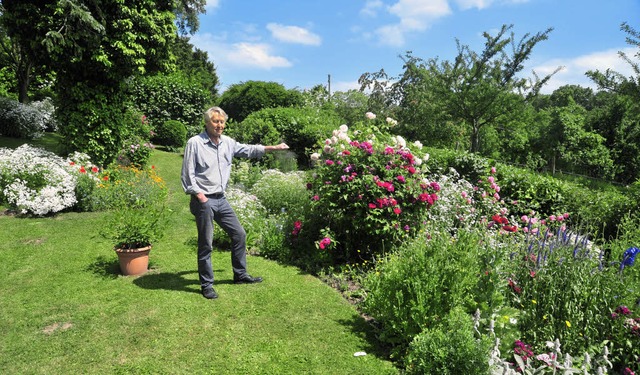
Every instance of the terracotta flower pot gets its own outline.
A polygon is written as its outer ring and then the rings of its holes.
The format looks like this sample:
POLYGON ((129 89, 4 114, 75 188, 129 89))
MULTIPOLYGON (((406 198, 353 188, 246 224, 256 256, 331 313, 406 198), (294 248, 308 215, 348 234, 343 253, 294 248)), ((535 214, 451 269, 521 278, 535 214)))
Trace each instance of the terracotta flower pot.
POLYGON ((148 263, 149 253, 151 249, 151 246, 134 249, 115 249, 116 252, 119 258, 121 272, 126 276, 131 275, 140 275, 146 273, 148 270, 148 263))

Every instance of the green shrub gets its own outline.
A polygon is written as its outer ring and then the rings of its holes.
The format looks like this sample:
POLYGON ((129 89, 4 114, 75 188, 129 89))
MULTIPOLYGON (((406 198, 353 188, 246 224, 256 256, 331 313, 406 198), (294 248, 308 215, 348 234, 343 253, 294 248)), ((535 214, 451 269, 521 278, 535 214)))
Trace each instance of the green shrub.
POLYGON ((133 166, 139 168, 145 167, 151 155, 154 145, 150 143, 149 139, 152 133, 150 125, 146 116, 132 113, 129 123, 124 134, 123 146, 117 156, 117 163, 124 166, 133 166))
POLYGON ((324 139, 342 124, 342 120, 334 111, 305 107, 303 108, 267 108, 250 114, 241 124, 242 132, 253 135, 252 141, 259 143, 266 144, 270 141, 275 142, 285 141, 296 156, 298 164, 305 167, 309 165, 309 150, 315 146, 319 140, 324 139), (262 139, 256 138, 263 134, 262 139))
MULTIPOLYGON (((262 120, 246 120, 241 123, 231 120, 229 120, 225 129, 225 134, 233 138, 237 141, 246 144, 255 144, 270 145, 279 144, 282 140, 282 136, 275 128, 272 123, 262 120)), ((275 153, 269 153, 260 159, 251 161, 248 161, 254 165, 258 164, 273 167, 273 162, 275 159, 275 153)))
POLYGON ((411 343, 405 362, 408 374, 432 374, 447 375, 472 374, 481 375, 490 373, 488 359, 491 347, 491 340, 486 336, 479 338, 475 337, 472 317, 459 307, 455 307, 446 315, 441 323, 422 332, 415 337, 411 343))
POLYGON ((285 263, 291 261, 291 253, 290 248, 287 243, 287 236, 284 230, 285 226, 284 223, 286 215, 275 215, 270 217, 265 221, 265 225, 263 229, 261 238, 258 244, 260 255, 268 259, 270 259, 285 263))
POLYGON ((187 129, 184 124, 176 120, 169 120, 157 123, 154 130, 155 134, 152 138, 153 142, 159 145, 167 146, 168 150, 176 150, 176 149, 184 146, 187 134, 187 129))
POLYGON ((262 177, 257 181, 251 190, 258 198, 267 210, 269 214, 277 214, 282 211, 287 212, 299 212, 309 205, 310 199, 309 193, 306 188, 305 179, 305 175, 301 172, 284 173, 277 170, 267 170, 262 173, 262 177))
POLYGON ((262 178, 262 170, 259 165, 252 163, 246 159, 234 159, 233 163, 234 163, 230 177, 232 186, 240 190, 250 191, 255 183, 262 178))
POLYGON ((478 302, 474 300, 481 282, 477 275, 490 267, 483 262, 479 254, 486 251, 480 244, 481 237, 473 231, 459 232, 458 238, 452 239, 448 233, 437 233, 428 240, 418 238, 406 244, 396 252, 377 262, 375 270, 365 280, 365 289, 369 291, 363 305, 363 310, 381 324, 380 338, 385 342, 395 345, 397 350, 402 350, 423 330, 436 324, 456 306, 462 306, 473 312, 478 302))
POLYGON ((88 154, 93 162, 100 166, 105 166, 113 162, 123 146, 125 141, 131 133, 129 129, 137 127, 140 117, 127 106, 128 102, 126 96, 117 88, 107 88, 103 86, 92 87, 85 83, 76 83, 73 88, 58 96, 58 101, 64 105, 58 106, 58 117, 59 131, 63 144, 67 151, 78 151, 88 154))
POLYGON ((134 79, 130 86, 132 100, 136 109, 147 116, 153 127, 161 126, 166 120, 177 120, 186 126, 188 138, 201 132, 204 127, 203 114, 212 99, 210 93, 202 88, 200 83, 179 73, 151 76, 134 79))
POLYGON ((288 107, 301 107, 304 101, 302 94, 295 90, 287 90, 283 85, 273 82, 251 81, 230 85, 221 96, 218 104, 234 121, 241 122, 252 113, 265 108, 288 107))
POLYGON ((53 118, 54 108, 49 98, 42 101, 23 104, 8 98, 0 97, 0 135, 16 138, 35 139, 41 137, 48 127, 55 128, 55 122, 53 118))

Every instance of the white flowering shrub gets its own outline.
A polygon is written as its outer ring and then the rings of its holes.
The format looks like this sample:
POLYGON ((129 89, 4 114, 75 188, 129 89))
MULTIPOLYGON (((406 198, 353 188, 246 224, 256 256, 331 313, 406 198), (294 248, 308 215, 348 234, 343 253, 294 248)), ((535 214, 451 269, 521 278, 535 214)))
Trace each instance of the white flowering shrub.
POLYGON ((40 216, 61 211, 72 206, 77 202, 74 190, 77 182, 77 176, 76 165, 68 159, 60 157, 50 152, 26 144, 14 150, 4 148, 0 148, 0 201, 7 203, 10 207, 22 214, 31 214, 40 216))
POLYGON ((284 173, 275 169, 270 169, 263 172, 261 177, 253 186, 251 190, 265 207, 270 214, 279 214, 282 210, 289 211, 301 207, 310 201, 310 196, 307 190, 304 171, 297 171, 284 173))
POLYGON ((0 134, 8 137, 34 139, 42 136, 47 128, 55 129, 55 123, 53 119, 54 107, 49 99, 28 104, 23 104, 11 99, 5 98, 0 98, 0 134))
MULTIPOLYGON (((266 215, 266 210, 257 197, 242 190, 233 188, 229 188, 225 193, 226 198, 234 210, 240 222, 243 226, 247 234, 247 248, 255 247, 261 236, 262 230, 264 226, 266 215)), ((221 229, 217 228, 214 231, 214 240, 218 245, 229 244, 229 238, 221 229)))

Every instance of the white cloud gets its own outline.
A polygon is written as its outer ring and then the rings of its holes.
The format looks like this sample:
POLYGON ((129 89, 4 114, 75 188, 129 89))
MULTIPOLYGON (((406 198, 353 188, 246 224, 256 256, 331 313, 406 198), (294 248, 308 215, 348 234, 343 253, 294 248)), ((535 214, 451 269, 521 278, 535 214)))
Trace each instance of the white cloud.
POLYGON ((435 0, 431 1, 417 0, 400 0, 389 8, 390 13, 399 17, 400 19, 400 24, 405 26, 410 30, 422 30, 426 29, 430 21, 447 15, 451 13, 447 0, 435 0))
POLYGON ((558 88, 564 85, 573 84, 596 89, 596 85, 584 74, 590 70, 597 70, 604 72, 608 69, 615 71, 626 77, 633 76, 633 71, 629 64, 618 55, 618 51, 624 51, 628 56, 632 56, 637 51, 633 48, 626 48, 622 49, 612 49, 592 53, 568 59, 554 59, 534 67, 533 70, 541 77, 551 73, 560 65, 564 68, 554 75, 544 87, 541 92, 548 94, 551 93, 558 88))
POLYGON ((378 11, 382 8, 384 4, 381 0, 367 0, 365 6, 360 10, 360 14, 363 16, 368 17, 376 17, 378 13, 378 11))
POLYGON ((274 55, 270 45, 263 43, 253 43, 247 42, 230 44, 224 37, 217 37, 208 33, 206 34, 197 34, 190 38, 190 42, 196 47, 208 53, 210 59, 216 66, 219 70, 228 71, 238 68, 255 68, 265 70, 269 70, 273 68, 286 68, 294 65, 285 57, 274 55))
POLYGON ((455 2, 461 10, 467 10, 472 8, 476 8, 481 10, 489 7, 495 3, 499 4, 520 4, 529 2, 531 0, 454 0, 455 2))
POLYGON ((268 70, 274 68, 291 67, 292 63, 284 57, 272 55, 271 52, 271 48, 268 44, 260 43, 236 43, 231 46, 231 50, 227 52, 226 57, 229 61, 240 66, 253 67, 268 70))
POLYGON ((462 10, 465 10, 473 8, 482 9, 487 8, 494 1, 492 0, 455 0, 455 1, 462 10))
POLYGON ((290 43, 308 45, 321 45, 321 38, 317 35, 312 33, 308 30, 297 26, 288 26, 275 23, 269 23, 266 28, 271 32, 273 37, 278 40, 283 42, 290 43))
POLYGON ((359 90, 360 88, 360 84, 356 81, 337 81, 339 82, 332 83, 331 86, 332 93, 335 92, 339 91, 344 92, 351 90, 359 90))
POLYGON ((206 0, 205 10, 212 10, 217 8, 218 7, 219 7, 220 0, 206 0))
POLYGON ((400 0, 388 8, 389 13, 398 17, 399 23, 384 26, 377 29, 376 33, 381 44, 396 46, 402 46, 405 41, 405 34, 410 32, 423 31, 427 29, 434 20, 452 14, 447 0, 435 0, 431 1, 417 0, 400 0))

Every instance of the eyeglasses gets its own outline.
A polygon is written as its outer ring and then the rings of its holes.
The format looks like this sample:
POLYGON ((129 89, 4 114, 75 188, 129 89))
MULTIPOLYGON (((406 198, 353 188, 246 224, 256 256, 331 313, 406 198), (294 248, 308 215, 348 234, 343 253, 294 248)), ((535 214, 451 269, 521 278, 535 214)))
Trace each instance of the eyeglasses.
POLYGON ((214 123, 223 124, 225 123, 225 120, 219 119, 210 119, 211 123, 216 124, 214 123))

